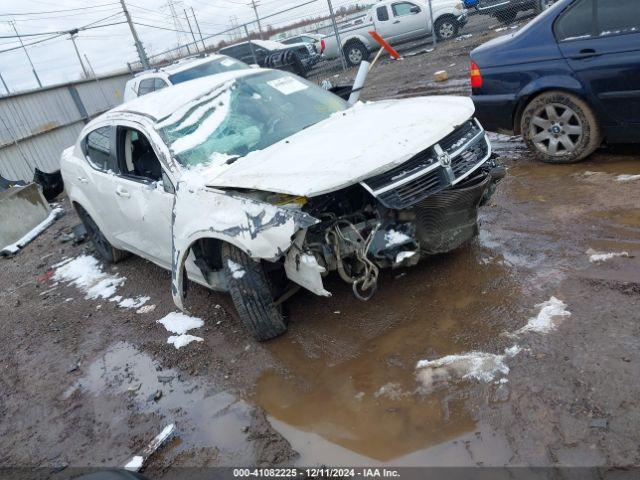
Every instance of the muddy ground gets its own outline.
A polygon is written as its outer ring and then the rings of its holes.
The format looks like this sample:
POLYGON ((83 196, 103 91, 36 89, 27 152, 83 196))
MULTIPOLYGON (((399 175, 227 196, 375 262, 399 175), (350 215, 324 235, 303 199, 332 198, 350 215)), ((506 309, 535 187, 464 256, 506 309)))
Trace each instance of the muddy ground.
MULTIPOLYGON (((480 237, 453 253, 426 259, 416 268, 383 272, 379 292, 368 304, 355 300, 350 287, 332 276, 327 282, 331 300, 300 293, 289 302, 290 331, 275 341, 259 344, 248 337, 228 298, 193 285, 189 294, 192 313, 206 321, 202 328, 189 332, 204 338, 178 350, 166 343, 169 333, 155 321, 176 310, 171 301, 169 273, 135 256, 104 271, 127 279, 116 291, 123 297, 149 296, 153 311, 141 314, 106 300, 88 300, 79 288, 51 278, 53 264, 94 251, 89 244, 73 245, 66 236, 79 221, 66 200, 61 202, 67 214, 16 256, 0 260, 0 369, 0 466, 122 466, 170 422, 177 426, 172 439, 150 459, 149 469, 159 478, 169 466, 300 465, 584 465, 613 466, 640 464, 640 209, 640 181, 619 176, 640 173, 640 153, 637 147, 605 147, 579 165, 557 166, 535 163, 518 140, 494 136, 494 147, 509 170, 491 203, 480 212, 480 237), (437 384, 425 384, 415 363, 473 351, 499 355, 516 344, 521 352, 502 358, 508 369, 485 381, 446 372, 437 384), (570 316, 554 316, 552 332, 519 332, 552 296, 563 301, 570 316), (629 254, 599 262, 590 262, 590 250, 629 254)), ((372 74, 365 100, 433 93, 432 73, 445 67, 454 79, 436 90, 464 93, 468 50, 492 36, 493 32, 440 46, 438 50, 379 65, 372 74)))

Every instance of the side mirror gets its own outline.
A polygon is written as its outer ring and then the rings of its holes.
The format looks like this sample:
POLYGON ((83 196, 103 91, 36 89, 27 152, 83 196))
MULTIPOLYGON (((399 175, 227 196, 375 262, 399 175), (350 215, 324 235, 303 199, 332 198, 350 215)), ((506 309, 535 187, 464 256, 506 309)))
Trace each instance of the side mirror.
POLYGON ((419 7, 415 6, 413 6, 412 8, 411 6, 410 13, 413 14, 417 14, 421 12, 421 9, 419 7))

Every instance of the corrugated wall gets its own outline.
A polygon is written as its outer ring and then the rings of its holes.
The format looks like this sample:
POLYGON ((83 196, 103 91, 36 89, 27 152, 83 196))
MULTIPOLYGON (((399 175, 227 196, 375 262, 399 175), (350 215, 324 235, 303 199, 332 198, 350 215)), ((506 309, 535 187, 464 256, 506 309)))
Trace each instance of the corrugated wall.
POLYGON ((0 98, 0 175, 11 180, 31 180, 35 167, 47 172, 58 170, 60 153, 75 142, 80 131, 88 120, 122 102, 124 87, 130 75, 122 74, 101 79, 61 85, 44 89, 0 98))

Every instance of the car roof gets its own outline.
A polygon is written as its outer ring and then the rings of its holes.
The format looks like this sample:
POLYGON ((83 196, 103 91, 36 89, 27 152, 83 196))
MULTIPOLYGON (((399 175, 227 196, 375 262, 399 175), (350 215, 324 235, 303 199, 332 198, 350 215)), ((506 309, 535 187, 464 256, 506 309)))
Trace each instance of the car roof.
POLYGON ((195 66, 211 62, 212 61, 227 58, 227 56, 218 54, 208 54, 208 55, 196 57, 191 57, 179 60, 169 65, 151 70, 147 70, 139 73, 133 78, 138 79, 145 77, 151 77, 158 76, 158 73, 164 73, 168 75, 174 74, 191 68, 195 66))
POLYGON ((133 113, 149 117, 155 120, 161 119, 173 113, 180 107, 217 88, 230 81, 271 70, 255 68, 251 69, 235 70, 212 75, 171 86, 133 99, 116 107, 95 120, 96 122, 105 117, 120 113, 133 113))
POLYGON ((229 48, 250 43, 269 50, 278 50, 288 48, 287 46, 279 42, 271 40, 252 40, 229 45, 219 50, 223 52, 229 48))

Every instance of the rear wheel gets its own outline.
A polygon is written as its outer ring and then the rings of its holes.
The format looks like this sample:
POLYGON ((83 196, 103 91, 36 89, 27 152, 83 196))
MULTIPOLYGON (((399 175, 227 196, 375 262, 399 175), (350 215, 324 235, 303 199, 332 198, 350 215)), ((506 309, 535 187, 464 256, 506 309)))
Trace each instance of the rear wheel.
POLYGON ((248 329, 257 340, 264 341, 277 337, 286 331, 287 326, 281 311, 274 301, 274 290, 261 264, 253 260, 244 252, 231 244, 225 243, 222 247, 222 257, 224 269, 228 280, 229 291, 237 311, 243 322, 248 329))
POLYGON ((602 142, 602 136, 597 119, 588 104, 575 95, 561 91, 549 91, 538 96, 528 104, 523 113, 521 120, 521 131, 524 139, 528 146, 541 161, 549 163, 573 163, 583 160, 595 150, 602 142))
POLYGON ((366 46, 362 42, 358 41, 351 41, 345 45, 344 49, 344 53, 348 66, 357 66, 363 61, 369 60, 370 53, 366 46))
POLYGON ((106 261, 109 263, 117 263, 123 260, 129 256, 129 252, 117 249, 111 245, 89 214, 80 206, 76 204, 76 209, 80 218, 86 229, 87 233, 99 255, 106 261))
POLYGON ((457 22, 454 18, 450 17, 443 17, 445 18, 440 18, 436 21, 434 26, 437 38, 440 41, 448 40, 457 36, 458 34, 459 26, 457 22))

